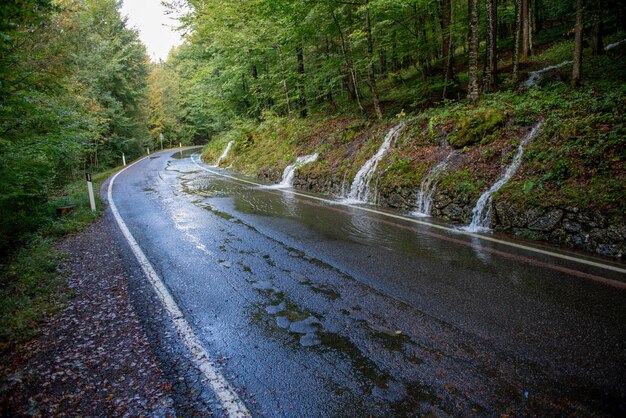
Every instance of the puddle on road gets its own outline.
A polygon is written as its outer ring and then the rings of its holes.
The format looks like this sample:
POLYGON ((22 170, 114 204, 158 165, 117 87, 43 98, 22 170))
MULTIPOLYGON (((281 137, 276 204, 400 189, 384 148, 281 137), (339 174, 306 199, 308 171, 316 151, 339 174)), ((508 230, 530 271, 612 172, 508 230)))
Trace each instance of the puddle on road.
POLYGON ((309 287, 312 291, 326 296, 332 300, 336 300, 340 298, 340 293, 328 286, 324 284, 317 284, 312 282, 308 277, 303 280, 299 283, 309 287))
POLYGON ((192 158, 190 157, 196 154, 200 151, 200 149, 195 147, 193 148, 180 150, 175 152, 170 155, 170 158, 179 159, 181 159, 192 158))

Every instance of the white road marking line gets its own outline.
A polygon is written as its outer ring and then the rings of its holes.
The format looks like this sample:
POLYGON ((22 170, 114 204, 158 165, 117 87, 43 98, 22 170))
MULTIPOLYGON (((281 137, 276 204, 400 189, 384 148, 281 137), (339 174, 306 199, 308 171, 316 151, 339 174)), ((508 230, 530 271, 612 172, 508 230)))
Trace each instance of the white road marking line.
MULTIPOLYGON (((626 269, 620 267, 575 257, 528 246, 491 237, 460 230, 407 217, 400 215, 389 213, 366 207, 349 204, 343 204, 337 201, 300 193, 292 189, 281 189, 281 191, 306 198, 332 204, 338 204, 359 210, 409 222, 433 228, 477 238, 481 240, 492 242, 499 244, 540 254, 562 259, 573 262, 626 274, 626 269)), ((198 164, 191 155, 191 160, 198 168, 216 175, 252 185, 257 186, 264 186, 262 184, 211 170, 198 164)))
POLYGON ((146 158, 144 158, 128 166, 114 175, 109 183, 107 196, 111 210, 121 231, 128 242, 134 255, 156 292, 161 302, 173 321, 175 329, 182 337, 183 341, 189 350, 194 363, 207 379, 227 416, 232 417, 250 417, 251 413, 240 399, 234 389, 217 369, 173 298, 167 288, 158 275, 126 225, 113 201, 112 193, 113 185, 118 175, 146 158))

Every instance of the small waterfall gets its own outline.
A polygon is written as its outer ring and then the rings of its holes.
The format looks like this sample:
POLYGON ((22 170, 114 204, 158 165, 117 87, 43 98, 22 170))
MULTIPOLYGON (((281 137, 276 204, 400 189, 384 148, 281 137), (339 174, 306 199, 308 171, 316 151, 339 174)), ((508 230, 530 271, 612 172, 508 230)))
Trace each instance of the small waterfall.
MULTIPOLYGON (((569 60, 558 64, 546 67, 537 71, 529 72, 529 76, 527 80, 523 83, 522 88, 525 89, 529 89, 537 85, 542 79, 544 74, 548 72, 562 67, 573 63, 573 61, 569 60)), ((626 38, 621 40, 607 45, 603 48, 606 52, 617 47, 626 42, 626 38)))
POLYGON ((421 217, 430 217, 430 210, 433 200, 439 176, 447 167, 449 160, 456 154, 456 150, 447 155, 447 157, 436 165, 424 178, 421 183, 420 190, 418 193, 417 209, 412 213, 416 216, 421 217))
POLYGON ((233 144, 233 141, 230 141, 218 159, 214 166, 215 167, 219 167, 220 164, 222 160, 226 158, 233 144))
POLYGON ((399 135, 406 123, 403 122, 393 127, 386 135, 382 144, 377 153, 366 162, 357 173, 351 187, 347 199, 362 202, 367 202, 370 195, 370 190, 369 185, 377 168, 378 164, 392 144, 399 135))
POLYGON ((604 49, 606 51, 610 50, 624 43, 626 43, 626 39, 622 39, 622 40, 606 45, 604 49))
POLYGON ((319 155, 318 152, 314 154, 305 156, 298 157, 294 163, 289 165, 284 169, 281 182, 278 184, 268 187, 271 188, 277 189, 280 188, 288 188, 292 186, 296 170, 302 166, 316 161, 319 155))
POLYGON ((490 230, 491 218, 492 195, 511 179, 521 164, 523 153, 523 147, 535 137, 543 122, 539 121, 522 140, 514 157, 512 162, 501 176, 491 188, 481 195, 473 209, 473 216, 471 224, 461 229, 470 232, 484 232, 490 230))
POLYGON ((572 64, 572 61, 565 61, 560 64, 549 66, 539 70, 535 71, 529 73, 529 76, 522 86, 524 90, 525 89, 529 89, 537 85, 542 79, 544 74, 548 72, 562 67, 567 65, 572 64))

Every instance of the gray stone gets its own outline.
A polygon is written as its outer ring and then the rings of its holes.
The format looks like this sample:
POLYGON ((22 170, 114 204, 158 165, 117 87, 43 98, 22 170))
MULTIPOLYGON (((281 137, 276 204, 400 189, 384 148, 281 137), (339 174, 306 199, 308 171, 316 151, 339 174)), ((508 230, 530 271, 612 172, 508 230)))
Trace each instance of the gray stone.
POLYGON ((406 204, 404 198, 398 193, 392 193, 391 195, 387 197, 386 202, 388 206, 395 208, 402 208, 406 206, 406 204))
POLYGON ((596 253, 606 256, 615 257, 621 257, 623 253, 623 249, 618 246, 619 245, 613 244, 599 244, 596 248, 596 253))
POLYGON ((571 233, 577 233, 581 231, 582 230, 582 226, 581 224, 571 219, 575 216, 571 214, 568 214, 568 218, 563 221, 563 228, 567 231, 571 233))
POLYGON ((463 207, 455 203, 451 203, 442 210, 443 216, 450 220, 463 221, 465 218, 465 213, 463 207))
POLYGON ((500 225, 506 228, 516 227, 519 228, 523 227, 525 223, 525 217, 523 213, 512 206, 509 202, 505 201, 496 201, 494 206, 496 215, 500 225))
POLYGON ((548 234, 546 237, 549 241, 560 243, 564 243, 566 242, 569 235, 565 230, 561 228, 557 228, 548 234))
POLYGON ((607 234, 609 239, 614 242, 622 242, 626 241, 626 225, 620 225, 612 224, 614 225, 610 225, 607 229, 607 234))
POLYGON ((544 213, 544 209, 535 207, 527 210, 525 216, 525 225, 532 223, 535 219, 539 217, 544 213))
POLYGON ((607 243, 611 240, 609 240, 607 231, 605 229, 595 228, 594 229, 590 231, 589 236, 591 240, 597 243, 607 243))
POLYGON ((545 232, 553 230, 560 222, 563 216, 563 211, 560 209, 552 209, 539 216, 535 218, 528 222, 528 228, 532 230, 542 231, 545 232))
POLYGON ((606 221, 605 217, 598 213, 594 212, 585 211, 578 214, 578 220, 582 223, 592 228, 602 228, 606 226, 606 221))
POLYGON ((574 247, 584 249, 588 249, 590 248, 589 241, 589 235, 583 234, 571 234, 573 235, 569 235, 568 240, 567 240, 570 245, 574 247))
POLYGON ((435 207, 439 209, 442 209, 446 207, 450 204, 452 203, 452 199, 448 196, 445 194, 436 194, 434 197, 433 202, 435 207))

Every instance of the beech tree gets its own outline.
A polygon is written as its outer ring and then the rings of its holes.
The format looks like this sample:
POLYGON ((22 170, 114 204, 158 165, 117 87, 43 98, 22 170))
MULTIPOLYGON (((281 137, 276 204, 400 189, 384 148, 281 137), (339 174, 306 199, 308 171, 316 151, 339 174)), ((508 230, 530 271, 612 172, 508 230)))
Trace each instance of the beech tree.
POLYGON ((484 90, 488 92, 492 90, 496 85, 497 81, 497 63, 498 59, 497 50, 497 0, 486 0, 486 59, 484 83, 484 90))
POLYGON ((468 98, 474 101, 478 99, 479 95, 478 74, 478 51, 479 47, 478 20, 478 0, 468 0, 469 10, 469 33, 468 37, 469 49, 469 60, 468 77, 469 81, 468 86, 468 98))
POLYGON ((577 87, 580 83, 582 75, 582 56, 583 48, 582 44, 583 32, 583 0, 576 0, 576 23, 575 30, 574 53, 573 61, 572 80, 572 86, 577 87))

